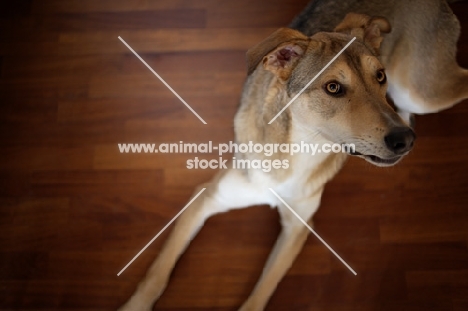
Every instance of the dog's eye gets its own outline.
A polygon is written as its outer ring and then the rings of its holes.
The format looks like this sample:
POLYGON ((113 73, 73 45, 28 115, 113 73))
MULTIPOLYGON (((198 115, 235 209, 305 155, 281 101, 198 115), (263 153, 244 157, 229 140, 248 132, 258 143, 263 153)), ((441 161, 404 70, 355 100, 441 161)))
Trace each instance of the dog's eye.
POLYGON ((340 95, 343 93, 343 87, 337 82, 330 82, 325 85, 325 89, 328 94, 333 95, 335 96, 340 95))
POLYGON ((376 75, 377 80, 380 84, 384 84, 386 81, 386 75, 384 71, 385 70, 379 70, 377 73, 377 77, 376 75))

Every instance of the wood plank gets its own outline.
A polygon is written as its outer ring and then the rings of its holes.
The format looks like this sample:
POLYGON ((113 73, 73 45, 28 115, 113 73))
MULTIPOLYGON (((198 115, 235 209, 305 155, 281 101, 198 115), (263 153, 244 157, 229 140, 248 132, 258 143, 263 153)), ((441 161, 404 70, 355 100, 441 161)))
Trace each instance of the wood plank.
POLYGON ((381 239, 383 243, 400 243, 423 242, 458 241, 465 241, 468 230, 468 219, 463 217, 463 213, 459 214, 455 213, 443 216, 441 215, 435 217, 421 215, 417 217, 393 218, 389 218, 381 220, 380 233, 381 239))
MULTIPOLYGON (((213 73, 206 73, 200 74, 189 72, 181 72, 176 74, 170 73, 161 76, 178 94, 188 102, 191 97, 195 97, 210 93, 215 96, 232 96, 237 95, 241 90, 243 80, 247 74, 243 72, 213 73)), ((125 75, 101 76, 95 76, 90 80, 88 93, 90 98, 121 98, 125 97, 130 98, 147 98, 155 96, 161 93, 172 94, 150 71, 141 73, 125 75)))
POLYGON ((34 171, 31 177, 31 193, 38 195, 69 196, 83 194, 91 195, 102 194, 104 195, 124 193, 147 193, 163 185, 163 176, 161 171, 157 170, 152 171, 148 170, 126 170, 122 171, 116 170, 63 170, 49 171, 34 171))
POLYGON ((89 146, 72 146, 29 146, 27 147, 15 146, 3 148, 0 157, 0 169, 5 170, 18 170, 59 169, 84 169, 91 168, 93 157, 93 148, 89 146))
POLYGON ((92 1, 94 0, 72 0, 65 2, 58 0, 50 0, 46 2, 38 0, 32 0, 32 10, 34 14, 61 13, 76 13, 99 12, 114 12, 137 11, 157 10, 178 9, 182 8, 191 9, 199 9, 206 8, 209 2, 205 0, 176 0, 150 0, 138 1, 114 0, 92 1))
POLYGON ((438 301, 423 299, 418 300, 412 300, 394 301, 386 302, 382 303, 381 310, 389 311, 393 310, 412 311, 423 311, 427 310, 436 311, 440 310, 441 311, 448 311, 452 310, 452 305, 450 301, 444 300, 436 300, 438 301))
POLYGON ((288 2, 286 5, 278 3, 263 3, 259 2, 253 5, 248 1, 242 1, 225 3, 207 8, 207 27, 212 28, 228 28, 257 27, 283 27, 288 25, 294 17, 307 3, 307 1, 300 1, 288 2), (244 7, 248 5, 252 7, 247 11, 244 7))
MULTIPOLYGON (((23 196, 29 192, 30 187, 29 181, 31 172, 28 170, 10 168, 6 170, 4 169, 0 170, 0 196, 12 197, 23 196)), ((9 218, 0 219, 0 223, 4 221, 8 221, 9 218)), ((0 214, 4 214, 1 210, 0 214)))
MULTIPOLYGON (((22 59, 14 56, 5 57, 5 61, 2 70, 3 77, 8 79, 15 78, 37 78, 46 76, 51 77, 75 77, 78 75, 88 77, 119 74, 144 73, 148 70, 133 54, 127 54, 123 55, 82 55, 60 56, 33 56, 22 59)), ((219 52, 177 53, 142 53, 140 54, 148 64, 160 73, 165 74, 173 72, 183 68, 197 74, 203 73, 230 72, 246 72, 245 51, 221 51, 219 52)))
POLYGON ((95 53, 131 53, 127 49, 120 41, 116 41, 117 36, 121 36, 137 53, 185 52, 241 50, 245 52, 249 48, 273 32, 277 28, 262 28, 258 29, 250 28, 238 28, 228 29, 221 28, 219 29, 165 29, 149 31, 145 30, 137 31, 102 32, 86 33, 82 34, 78 33, 62 33, 59 39, 61 49, 60 53, 64 55, 71 55, 95 53))
POLYGON ((275 2, 268 3, 243 0, 237 2, 214 0, 179 0, 175 1, 167 0, 149 0, 132 2, 121 0, 106 0, 97 2, 90 0, 73 0, 65 2, 57 0, 50 0, 45 3, 39 0, 32 0, 32 12, 37 15, 49 13, 75 13, 98 12, 115 12, 138 11, 164 10, 173 9, 207 9, 214 10, 218 9, 243 11, 244 13, 250 11, 257 12, 261 10, 280 10, 285 8, 294 9, 296 13, 301 10, 308 2, 303 0, 288 1, 287 3, 275 2))
POLYGON ((52 99, 61 98, 75 99, 79 98, 83 98, 87 96, 88 88, 88 80, 84 77, 78 79, 74 77, 67 78, 55 77, 46 78, 33 78, 4 79, 0 80, 0 90, 6 98, 23 98, 26 96, 31 97, 52 99))
MULTIPOLYGON (((165 93, 145 98, 101 98, 81 100, 67 100, 59 101, 57 115, 58 123, 81 125, 85 123, 97 126, 97 123, 107 124, 122 122, 122 128, 129 132, 133 130, 156 130, 160 128, 173 129, 178 127, 203 129, 203 124, 183 103, 172 94, 165 93)), ((232 124, 225 122, 224 117, 229 116, 234 117, 238 104, 239 99, 237 95, 233 96, 224 96, 210 95, 190 97, 189 105, 197 107, 197 113, 203 117, 210 127, 232 129, 232 124)))
POLYGON ((172 28, 204 28, 206 22, 205 11, 200 9, 173 9, 171 10, 151 10, 139 11, 117 12, 68 13, 64 13, 50 16, 44 19, 38 18, 42 27, 47 31, 66 31, 64 32, 77 31, 116 30, 149 29, 172 28))
MULTIPOLYGON (((2 114, 0 114, 0 119, 2 123, 0 126, 4 126, 5 128, 13 126, 19 126, 20 124, 41 125, 53 123, 57 120, 57 101, 53 99, 33 98, 29 98, 24 98, 8 99, 2 106, 2 114)), ((15 135, 11 131, 7 131, 10 136, 15 135)))
POLYGON ((463 299, 467 297, 468 293, 468 270, 443 270, 439 271, 407 271, 406 276, 409 297, 421 299, 430 295, 434 294, 441 299, 445 298, 448 299, 463 299))
POLYGON ((245 51, 276 30, 276 26, 268 28, 243 28, 189 29, 170 29, 138 30, 128 31, 124 29, 111 31, 96 30, 92 32, 60 32, 59 42, 49 42, 45 41, 35 42, 24 41, 14 42, 6 42, 0 46, 0 55, 19 55, 23 56, 50 55, 83 55, 132 53, 117 39, 120 35, 133 49, 139 53, 195 52, 206 51, 227 51, 232 50, 245 51))

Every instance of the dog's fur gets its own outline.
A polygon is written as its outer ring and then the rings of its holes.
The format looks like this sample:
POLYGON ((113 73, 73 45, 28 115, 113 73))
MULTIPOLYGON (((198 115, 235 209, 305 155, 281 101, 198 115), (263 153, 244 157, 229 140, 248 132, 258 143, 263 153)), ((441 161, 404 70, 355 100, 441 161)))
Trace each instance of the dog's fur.
MULTIPOLYGON (((459 25, 446 3, 438 0, 390 1, 349 1, 315 0, 295 20, 291 26, 301 31, 284 28, 279 30, 248 51, 248 75, 235 121, 236 142, 241 143, 296 143, 302 141, 319 144, 328 143, 355 143, 357 155, 376 165, 385 166, 396 164, 412 147, 415 134, 386 101, 387 91, 401 110, 412 113, 435 112, 449 107, 468 96, 468 74, 455 63, 455 56, 459 25), (304 93, 269 126, 269 121, 350 41, 352 37, 358 38, 304 93), (337 83, 344 92, 334 95, 330 90, 336 90, 337 83), (387 66, 388 88, 382 71, 387 66)), ((277 206, 283 229, 254 290, 240 310, 263 310, 273 292, 301 249, 308 235, 308 230, 267 188, 272 188, 294 209, 301 218, 309 221, 317 210, 325 184, 335 175, 345 162, 346 154, 321 153, 314 156, 299 154, 292 156, 280 154, 272 156, 281 159, 287 157, 290 167, 268 173, 254 169, 221 171, 210 183, 202 186, 207 188, 179 218, 165 246, 132 297, 120 310, 130 311, 149 310, 165 288, 175 263, 208 217, 228 210, 262 204, 277 206)), ((261 159, 266 157, 258 154, 237 154, 236 158, 261 159)))
POLYGON ((348 12, 360 13, 372 16, 381 16, 386 18, 392 26, 392 31, 386 35, 381 47, 381 55, 380 59, 386 70, 389 82, 388 92, 399 109, 405 112, 421 114, 437 112, 450 107, 468 97, 468 70, 459 67, 456 61, 456 46, 460 31, 460 24, 445 0, 414 0, 410 1, 400 0, 369 0, 361 1, 355 0, 347 1, 317 0, 311 2, 302 13, 297 16, 289 26, 308 35, 321 31, 331 31, 340 23, 348 12))

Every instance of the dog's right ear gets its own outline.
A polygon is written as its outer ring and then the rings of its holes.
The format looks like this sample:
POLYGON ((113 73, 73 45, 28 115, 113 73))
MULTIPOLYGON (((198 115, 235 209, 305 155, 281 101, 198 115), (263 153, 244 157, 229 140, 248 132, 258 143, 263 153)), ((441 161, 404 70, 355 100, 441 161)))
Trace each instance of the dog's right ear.
POLYGON ((336 26, 334 32, 341 32, 350 34, 356 37, 365 43, 374 53, 378 55, 381 43, 383 39, 383 33, 389 33, 391 30, 391 26, 388 20, 383 17, 372 17, 364 14, 348 13, 340 24, 336 26))
POLYGON ((274 73, 282 79, 286 80, 297 62, 304 53, 307 48, 310 39, 306 36, 298 31, 287 28, 280 28, 264 40, 247 51, 247 56, 248 76, 256 69, 261 61, 263 64, 264 68, 274 73))

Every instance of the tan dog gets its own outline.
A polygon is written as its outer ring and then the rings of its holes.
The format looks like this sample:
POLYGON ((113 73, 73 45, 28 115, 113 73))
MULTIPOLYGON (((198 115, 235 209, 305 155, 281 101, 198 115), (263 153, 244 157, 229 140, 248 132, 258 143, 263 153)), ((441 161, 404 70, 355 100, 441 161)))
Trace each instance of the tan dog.
MULTIPOLYGON (((439 69, 415 64, 410 58, 431 49, 427 46, 413 46, 410 39, 398 25, 392 31, 398 34, 384 40, 381 51, 382 34, 391 31, 388 19, 350 14, 336 28, 336 32, 319 32, 310 37, 291 29, 280 29, 248 52, 248 74, 235 122, 236 139, 238 143, 295 143, 303 141, 319 144, 332 143, 353 143, 356 147, 354 154, 376 165, 383 166, 393 165, 411 150, 415 136, 412 130, 386 101, 387 79, 378 55, 380 51, 394 79, 393 90, 405 86, 405 93, 391 93, 397 102, 399 98, 412 99, 410 104, 425 102, 420 108, 406 111, 421 112, 436 111, 452 105, 467 95, 465 72, 457 67, 449 74, 451 79, 434 89, 436 83, 425 85, 431 81, 440 81, 439 69), (358 38, 270 126, 268 122, 354 37, 358 38), (410 64, 410 68, 419 68, 422 72, 409 72, 401 68, 410 64), (393 94, 403 94, 398 98, 393 94)), ((289 204, 300 217, 309 222, 319 206, 321 195, 325 185, 341 168, 347 156, 342 153, 320 153, 312 157, 308 154, 287 155, 275 154, 274 159, 287 159, 290 164, 288 169, 276 170, 266 173, 260 169, 231 169, 221 172, 209 183, 202 186, 207 188, 178 219, 174 229, 156 261, 150 267, 146 276, 130 299, 120 310, 125 311, 151 310, 153 304, 165 289, 176 262, 208 217, 228 210, 262 204, 278 207, 283 229, 266 264, 261 277, 251 295, 239 310, 263 310, 278 284, 302 248, 309 231, 268 188, 272 189, 289 204)), ((265 155, 253 154, 236 154, 236 158, 251 159, 265 159, 265 155)), ((451 18, 445 26, 456 32, 456 25, 451 18)), ((451 49, 453 55, 455 39, 451 38, 451 49)), ((456 65, 451 54, 451 64, 456 65)))

